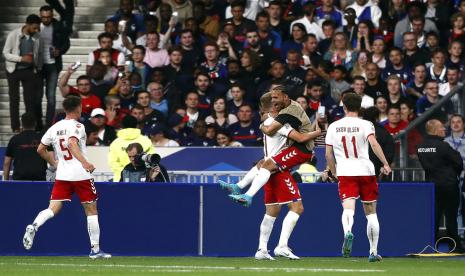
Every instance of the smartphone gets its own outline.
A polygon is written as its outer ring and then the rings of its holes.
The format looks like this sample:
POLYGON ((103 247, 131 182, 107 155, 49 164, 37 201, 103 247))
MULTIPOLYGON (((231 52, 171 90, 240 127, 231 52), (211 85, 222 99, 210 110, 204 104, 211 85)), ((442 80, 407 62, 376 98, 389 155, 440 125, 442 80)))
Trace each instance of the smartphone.
POLYGON ((125 20, 120 20, 118 23, 118 32, 120 33, 124 33, 126 30, 127 21, 125 20))
POLYGON ((318 108, 317 112, 320 118, 324 118, 325 116, 325 106, 320 105, 318 108))
POLYGON ((72 70, 75 71, 81 66, 81 62, 80 61, 76 61, 71 67, 72 70))

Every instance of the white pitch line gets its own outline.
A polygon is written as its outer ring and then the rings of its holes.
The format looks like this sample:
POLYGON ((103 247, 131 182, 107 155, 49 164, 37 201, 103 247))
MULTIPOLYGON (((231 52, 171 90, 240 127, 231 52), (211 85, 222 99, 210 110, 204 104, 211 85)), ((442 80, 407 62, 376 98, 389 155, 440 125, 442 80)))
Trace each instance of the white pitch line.
POLYGON ((222 271, 231 270, 262 271, 272 272, 276 271, 291 272, 346 272, 350 273, 357 272, 363 273, 374 272, 386 272, 385 270, 371 269, 366 269, 322 268, 309 268, 287 267, 251 267, 205 266, 185 266, 171 265, 173 266, 165 265, 142 265, 120 264, 78 264, 56 263, 9 263, 1 262, 0 265, 34 266, 53 267, 85 267, 128 268, 152 269, 188 271, 189 270, 224 270, 222 271))

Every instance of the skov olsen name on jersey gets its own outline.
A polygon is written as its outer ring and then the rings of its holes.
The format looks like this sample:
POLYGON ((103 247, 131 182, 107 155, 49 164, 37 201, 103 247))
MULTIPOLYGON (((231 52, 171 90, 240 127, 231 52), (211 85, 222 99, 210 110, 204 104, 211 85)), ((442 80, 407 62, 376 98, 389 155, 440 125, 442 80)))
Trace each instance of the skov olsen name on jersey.
POLYGON ((359 127, 337 127, 336 129, 336 133, 344 132, 348 133, 352 133, 359 132, 359 127))

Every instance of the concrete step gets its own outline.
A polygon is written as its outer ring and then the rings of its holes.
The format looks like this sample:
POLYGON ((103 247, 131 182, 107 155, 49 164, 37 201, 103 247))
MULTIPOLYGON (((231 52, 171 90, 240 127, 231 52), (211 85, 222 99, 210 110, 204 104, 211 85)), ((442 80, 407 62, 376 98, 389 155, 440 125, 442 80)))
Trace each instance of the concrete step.
MULTIPOLYGON (((76 24, 77 23, 91 23, 89 22, 97 23, 101 23, 105 22, 105 20, 113 14, 109 13, 109 14, 104 13, 106 14, 88 15, 75 15, 74 19, 76 24)), ((29 14, 11 13, 0 13, 0 22, 7 23, 18 23, 25 22, 26 18, 29 14)))
MULTIPOLYGON (((111 7, 107 7, 103 5, 95 7, 82 6, 75 7, 75 16, 88 15, 107 15, 109 16, 114 15, 118 8, 111 7)), ((4 6, 0 11, 0 15, 10 15, 12 14, 27 15, 35 13, 38 14, 40 6, 35 6, 27 5, 25 6, 4 6)))
MULTIPOLYGON (((73 25, 76 30, 101 31, 103 32, 104 29, 104 23, 77 23, 73 25)), ((23 23, 17 22, 19 23, 0 23, 0 29, 3 31, 10 31, 23 26, 25 24, 23 23)))
MULTIPOLYGON (((106 7, 111 8, 118 9, 119 5, 119 1, 115 0, 79 0, 75 1, 76 5, 76 7, 106 7)), ((31 6, 35 6, 39 7, 46 4, 44 0, 3 0, 4 1, 0 1, 0 7, 18 7, 31 6)))
POLYGON ((72 46, 70 47, 81 46, 94 46, 96 49, 98 46, 98 42, 97 37, 93 37, 91 38, 71 38, 70 41, 72 46))
MULTIPOLYGON (((4 69, 4 65, 2 68, 1 65, 3 63, 0 63, 0 80, 2 80, 0 86, 7 86, 6 73, 6 72, 4 69)), ((86 74, 85 70, 85 66, 81 66, 81 70, 77 71, 72 75, 70 79, 70 83, 75 83, 75 81, 78 76, 86 74)), ((64 68, 66 68, 72 64, 71 62, 67 63, 64 63, 64 68)), ((60 76, 64 72, 60 72, 60 76)))
POLYGON ((97 49, 97 45, 92 45, 90 46, 72 46, 68 51, 65 56, 70 55, 83 55, 88 56, 88 54, 96 49, 97 49))
POLYGON ((77 34, 77 38, 94 39, 97 43, 97 38, 101 31, 82 31, 78 30, 77 34))

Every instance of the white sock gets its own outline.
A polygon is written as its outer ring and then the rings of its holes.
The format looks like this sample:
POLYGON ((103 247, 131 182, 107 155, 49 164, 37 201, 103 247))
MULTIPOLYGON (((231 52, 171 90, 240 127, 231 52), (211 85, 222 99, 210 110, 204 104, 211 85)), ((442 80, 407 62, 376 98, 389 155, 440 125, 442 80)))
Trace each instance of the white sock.
POLYGON ((248 195, 253 197, 267 182, 269 179, 271 174, 270 171, 267 170, 263 168, 258 169, 258 173, 254 179, 253 180, 251 186, 247 192, 245 193, 248 195))
POLYGON ((265 214, 261 224, 260 227, 259 248, 260 249, 266 251, 268 250, 267 246, 273 227, 276 217, 268 216, 270 215, 265 214))
POLYGON ((93 252, 98 252, 99 250, 99 245, 100 231, 98 219, 98 215, 93 215, 91 216, 87 216, 87 220, 88 232, 90 240, 91 248, 93 252))
POLYGON ((377 248, 379 237, 379 233, 380 229, 379 222, 377 216, 377 214, 371 214, 366 216, 367 220, 367 234, 370 245, 370 254, 372 253, 377 256, 377 248))
POLYGON ((289 238, 300 216, 300 215, 292 211, 289 211, 283 221, 282 228, 278 245, 280 247, 287 247, 289 238))
POLYGON ((38 231, 39 227, 43 225, 46 221, 54 217, 54 214, 52 210, 48 208, 44 210, 43 210, 40 212, 39 213, 33 222, 33 225, 36 231, 38 231))
POLYGON ((344 209, 342 215, 341 219, 344 232, 344 235, 348 233, 346 232, 351 232, 354 221, 354 215, 355 211, 351 209, 344 209))
POLYGON ((258 170, 257 166, 254 166, 254 167, 250 169, 244 177, 244 178, 240 180, 237 184, 241 189, 242 189, 250 184, 256 176, 258 172, 258 170))

